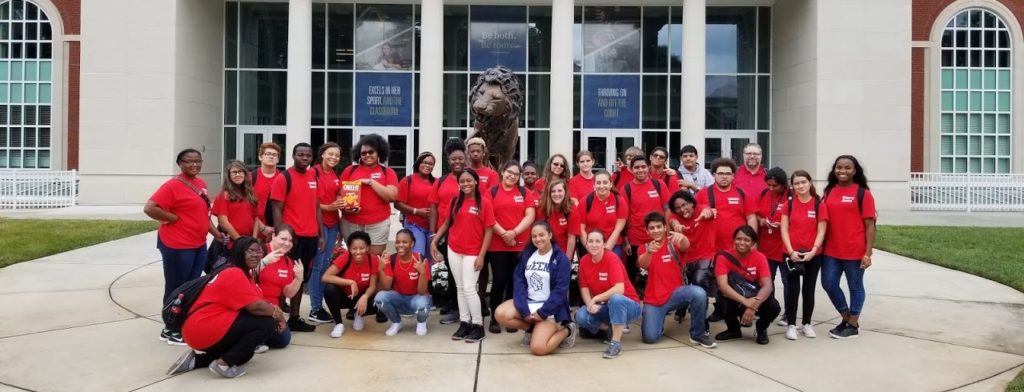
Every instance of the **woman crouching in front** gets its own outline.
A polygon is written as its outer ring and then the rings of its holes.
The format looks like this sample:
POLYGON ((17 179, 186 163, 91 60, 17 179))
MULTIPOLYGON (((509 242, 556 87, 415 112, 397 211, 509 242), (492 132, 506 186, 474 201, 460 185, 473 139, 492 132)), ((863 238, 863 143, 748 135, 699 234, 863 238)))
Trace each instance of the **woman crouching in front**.
POLYGON ((330 336, 334 338, 340 338, 344 332, 341 309, 349 309, 353 316, 352 328, 357 331, 363 330, 365 325, 363 316, 377 313, 373 304, 378 285, 379 255, 370 253, 371 239, 367 232, 359 231, 354 231, 347 237, 348 251, 340 254, 332 263, 320 278, 324 284, 324 293, 326 304, 335 324, 330 336))

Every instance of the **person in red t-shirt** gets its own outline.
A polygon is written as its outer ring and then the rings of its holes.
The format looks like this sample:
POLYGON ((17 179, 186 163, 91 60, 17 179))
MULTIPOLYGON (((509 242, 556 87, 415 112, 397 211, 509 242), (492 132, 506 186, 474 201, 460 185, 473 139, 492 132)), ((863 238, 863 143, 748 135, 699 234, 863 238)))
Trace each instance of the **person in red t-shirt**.
POLYGON ((499 174, 489 166, 490 164, 487 160, 487 147, 485 141, 479 137, 474 137, 469 139, 465 142, 467 155, 469 160, 469 167, 473 169, 480 178, 480 189, 485 191, 496 185, 500 182, 500 178, 499 174))
POLYGON ((594 335, 603 330, 608 339, 608 346, 603 356, 609 359, 617 358, 622 352, 621 337, 626 326, 641 316, 641 307, 635 288, 629 280, 621 260, 615 253, 608 251, 601 231, 593 230, 587 234, 586 246, 588 253, 579 262, 579 285, 584 305, 577 310, 575 317, 578 327, 594 335))
MULTIPOLYGON (((275 306, 280 306, 281 296, 290 298, 296 294, 301 287, 304 273, 301 263, 296 263, 287 255, 292 246, 292 242, 295 236, 293 228, 286 224, 282 224, 277 226, 266 246, 265 253, 256 269, 256 281, 262 293, 264 300, 275 306)), ((286 324, 285 329, 277 331, 267 340, 265 348, 285 348, 290 342, 291 334, 286 324)))
POLYGON ((577 205, 582 202, 586 195, 594 191, 595 175, 593 171, 594 157, 590 151, 583 150, 576 154, 576 160, 579 173, 568 180, 569 195, 573 204, 577 205))
POLYGON ((756 143, 750 143, 743 148, 743 165, 735 171, 734 185, 740 188, 749 196, 755 196, 760 194, 767 186, 765 180, 766 170, 762 165, 762 148, 756 143))
MULTIPOLYGON (((788 271, 783 265, 783 257, 785 253, 785 248, 782 241, 781 229, 782 210, 792 196, 789 191, 788 181, 785 171, 778 167, 774 167, 767 171, 764 179, 767 186, 758 196, 757 205, 758 235, 759 239, 758 246, 758 251, 765 255, 768 260, 773 283, 777 274, 781 273, 781 280, 783 285, 784 299, 788 292, 788 271)), ((785 326, 785 315, 779 319, 779 326, 785 326)))
POLYGON ((533 190, 539 193, 546 187, 546 184, 551 182, 555 179, 561 179, 567 182, 570 180, 570 171, 567 158, 561 154, 555 154, 550 156, 544 167, 543 176, 535 182, 533 190))
POLYGON ((324 284, 324 295, 328 310, 331 314, 335 325, 330 334, 331 338, 340 338, 344 332, 341 309, 348 309, 353 321, 353 329, 357 331, 364 330, 365 323, 362 316, 376 314, 377 310, 374 304, 374 298, 378 289, 378 280, 380 269, 380 256, 370 252, 370 237, 368 233, 360 231, 356 231, 348 235, 346 241, 349 251, 342 252, 332 263, 320 278, 324 284))
POLYGON ((479 188, 479 177, 473 169, 466 169, 458 176, 459 195, 453 204, 448 220, 441 226, 431 244, 431 250, 436 260, 447 260, 458 291, 457 297, 460 321, 460 327, 452 336, 453 340, 465 340, 469 342, 476 342, 485 337, 480 297, 477 291, 478 277, 491 243, 495 216, 491 200, 483 195, 479 188), (447 258, 438 251, 438 243, 447 234, 448 242, 447 258))
POLYGON ((229 174, 224 177, 221 191, 214 200, 212 212, 217 218, 219 229, 227 233, 232 242, 241 236, 258 236, 256 220, 258 201, 251 185, 248 180, 248 171, 243 163, 237 160, 230 160, 224 170, 229 174))
POLYGON ((364 231, 371 236, 370 252, 379 255, 384 252, 390 235, 391 202, 396 201, 398 194, 398 181, 396 173, 390 168, 385 166, 389 159, 391 148, 387 140, 377 134, 370 134, 362 137, 352 148, 353 160, 358 163, 343 170, 341 176, 342 182, 357 181, 362 183, 359 200, 359 207, 343 210, 342 235, 347 236, 354 231, 364 231))
MULTIPOLYGON (((428 200, 431 206, 429 223, 430 237, 430 244, 437 238, 436 233, 448 219, 454 202, 460 195, 458 179, 466 168, 467 158, 466 147, 463 141, 457 138, 450 138, 445 142, 444 151, 450 172, 434 182, 434 186, 428 200)), ((453 275, 450 273, 446 275, 447 281, 445 287, 444 295, 440 298, 433 298, 440 310, 440 324, 448 324, 458 322, 459 316, 456 286, 453 275)), ((432 260, 443 262, 447 270, 452 271, 449 261, 445 259, 435 259, 433 249, 427 248, 432 260)), ((447 254, 448 242, 439 242, 439 247, 442 255, 447 254)))
POLYGON ((703 216, 715 218, 716 224, 716 251, 722 251, 732 249, 733 244, 731 240, 733 232, 740 226, 747 225, 753 228, 758 228, 756 213, 757 209, 756 199, 760 193, 750 194, 735 186, 733 179, 736 171, 736 164, 729 158, 719 158, 711 163, 711 170, 715 178, 715 184, 697 194, 696 201, 703 216))
POLYGON ((615 189, 621 192, 623 186, 633 180, 633 175, 630 168, 630 163, 635 157, 644 155, 643 150, 635 146, 630 146, 623 154, 623 158, 619 159, 617 158, 615 163, 616 169, 615 174, 610 178, 615 189))
POLYGON ((633 158, 629 165, 634 176, 634 180, 622 187, 622 193, 628 203, 629 212, 627 238, 627 246, 624 250, 626 254, 626 267, 631 281, 636 282, 640 271, 637 265, 638 248, 651 240, 644 225, 644 217, 651 212, 667 212, 667 203, 671 193, 663 184, 649 177, 649 163, 646 157, 642 155, 633 158))
POLYGON ((781 310, 779 303, 771 294, 773 290, 773 282, 770 274, 766 257, 754 248, 758 240, 757 233, 750 226, 740 226, 733 234, 734 248, 717 254, 715 258, 715 274, 720 292, 724 298, 725 312, 724 319, 728 329, 716 335, 715 339, 721 341, 737 339, 742 337, 741 326, 748 326, 753 323, 756 315, 756 342, 762 345, 769 344, 767 329, 779 314, 781 310), (746 297, 734 289, 730 282, 736 280, 748 285, 759 287, 752 296, 746 297), (735 273, 735 278, 729 275, 735 273))
POLYGON ((395 208, 401 212, 404 220, 404 228, 410 230, 415 238, 413 251, 424 256, 429 261, 428 249, 430 232, 429 223, 432 207, 429 200, 436 180, 432 173, 436 162, 434 155, 430 152, 422 152, 416 158, 413 165, 414 171, 401 180, 398 186, 398 195, 394 204, 395 208))
MULTIPOLYGON (((340 221, 339 212, 343 204, 339 196, 340 178, 337 171, 337 167, 341 157, 341 150, 339 145, 333 142, 327 142, 320 146, 317 154, 318 158, 312 169, 317 180, 317 197, 319 210, 321 214, 321 229, 325 236, 324 245, 315 258, 310 272, 310 276, 320 276, 327 267, 334 250, 340 240, 340 221)), ((327 323, 331 321, 330 315, 323 307, 323 285, 317 278, 309 281, 310 312, 307 320, 318 323, 327 323)))
POLYGON ((838 339, 851 338, 859 336, 859 319, 866 296, 863 281, 864 271, 871 266, 877 214, 874 198, 868 187, 866 176, 862 167, 854 156, 842 155, 836 159, 829 173, 822 204, 828 210, 827 235, 823 254, 821 274, 822 285, 843 320, 838 326, 830 331, 830 336, 838 339), (850 293, 849 306, 839 284, 840 277, 845 274, 850 293))
POLYGON ((531 160, 523 161, 522 168, 522 181, 524 186, 529 189, 535 189, 535 185, 539 177, 538 171, 539 172, 537 163, 531 160))
POLYGON ((624 258, 621 243, 621 236, 626 225, 626 220, 629 213, 629 206, 625 198, 613 191, 611 176, 608 172, 601 171, 595 174, 595 180, 594 191, 590 193, 580 201, 580 205, 575 211, 579 228, 578 233, 588 233, 594 230, 598 230, 602 232, 606 249, 615 253, 620 260, 624 258))
POLYGON ((241 366, 253 357, 255 349, 266 341, 276 331, 283 331, 286 326, 285 316, 279 307, 264 300, 250 271, 259 265, 264 252, 261 246, 253 237, 243 236, 237 239, 228 259, 228 266, 209 281, 194 303, 182 329, 183 334, 190 347, 167 371, 167 375, 175 375, 201 367, 207 367, 215 373, 227 378, 243 376, 246 372, 241 366))
MULTIPOLYGON (((199 151, 189 148, 178 153, 176 161, 180 169, 180 174, 165 182, 148 200, 143 210, 146 215, 159 222, 157 247, 162 257, 164 280, 164 293, 160 304, 168 303, 171 292, 186 282, 199 277, 205 264, 207 251, 206 238, 208 233, 218 240, 227 242, 227 236, 219 232, 209 218, 211 203, 205 181, 198 176, 202 168, 203 159, 199 151)), ((165 326, 159 338, 173 345, 185 345, 180 332, 165 326)))
POLYGON ((549 184, 542 194, 537 213, 537 221, 546 221, 551 225, 554 237, 553 241, 572 259, 576 251, 577 237, 580 225, 577 221, 578 215, 573 212, 577 208, 570 199, 565 181, 558 179, 549 184))
POLYGON ((684 282, 684 263, 681 256, 690 245, 688 240, 683 234, 670 232, 664 215, 659 212, 651 212, 645 216, 644 221, 651 240, 639 249, 638 265, 648 271, 648 283, 644 298, 642 333, 642 340, 649 344, 656 343, 664 333, 664 320, 667 312, 689 310, 691 314, 689 334, 691 343, 707 348, 713 348, 717 345, 708 335, 708 325, 705 319, 707 303, 706 291, 702 287, 684 282))
POLYGON ((431 297, 428 291, 428 284, 431 278, 429 262, 419 253, 412 250, 416 240, 412 231, 408 229, 400 229, 395 236, 395 254, 384 257, 382 261, 383 273, 380 280, 382 290, 377 295, 375 299, 375 305, 382 313, 386 315, 391 324, 385 333, 388 337, 396 335, 402 327, 401 315, 415 314, 417 323, 416 334, 422 336, 427 334, 427 321, 431 304, 431 297))
MULTIPOLYGON (((501 167, 501 182, 488 190, 484 197, 490 199, 494 208, 495 222, 493 229, 494 235, 489 246, 485 261, 493 276, 489 299, 489 308, 492 315, 497 307, 506 300, 513 297, 512 276, 518 261, 518 255, 529 241, 530 227, 536 218, 537 196, 535 192, 519 186, 521 168, 518 162, 510 160, 501 167)), ((492 333, 500 333, 502 329, 493 315, 488 329, 492 333)), ((486 274, 482 273, 478 281, 482 286, 486 284, 486 274)), ((483 293, 485 287, 479 287, 478 293, 483 293)))
MULTIPOLYGON (((669 200, 669 205, 672 213, 669 217, 669 226, 673 232, 684 234, 689 242, 690 246, 682 255, 686 268, 685 272, 688 283, 703 287, 710 298, 717 295, 717 286, 711 266, 711 262, 716 252, 715 247, 715 220, 709 217, 702 217, 697 212, 696 202, 693 195, 686 190, 681 190, 674 193, 669 200)), ((681 315, 677 313, 677 320, 681 320, 681 315)))
POLYGON ((281 173, 277 168, 282 152, 281 147, 275 143, 271 142, 267 142, 260 145, 258 152, 258 158, 261 165, 252 171, 250 177, 250 181, 258 201, 257 210, 257 215, 259 235, 258 239, 264 239, 269 238, 273 231, 273 226, 268 224, 267 213, 273 214, 269 209, 271 188, 274 181, 281 173))
POLYGON ((788 273, 785 292, 785 316, 788 327, 786 335, 787 339, 793 340, 797 339, 796 313, 798 297, 803 293, 802 331, 807 338, 816 338, 811 319, 814 310, 816 282, 821 263, 819 253, 825 237, 828 217, 827 206, 821 203, 809 173, 803 170, 796 170, 791 177, 791 182, 795 195, 788 201, 787 206, 783 208, 781 226, 782 239, 787 257, 802 269, 802 273, 788 273), (803 286, 801 292, 801 277, 803 286))
POLYGON ((670 193, 680 189, 678 180, 678 175, 676 171, 669 167, 668 162, 668 150, 664 147, 659 146, 653 149, 649 156, 650 162, 650 169, 649 176, 651 179, 660 181, 670 192, 670 193))
MULTIPOLYGON (((315 171, 310 169, 313 156, 312 147, 306 143, 295 144, 292 154, 294 165, 275 179, 270 196, 274 223, 285 223, 291 226, 297 234, 290 254, 291 258, 303 264, 304 270, 311 270, 311 266, 317 254, 324 246, 326 234, 322 232, 322 220, 317 195, 318 183, 315 171)), ((302 289, 292 297, 289 306, 290 311, 289 328, 295 332, 310 332, 315 330, 315 326, 305 323, 299 316, 302 298, 302 289)), ((303 279, 308 284, 309 275, 303 279)))

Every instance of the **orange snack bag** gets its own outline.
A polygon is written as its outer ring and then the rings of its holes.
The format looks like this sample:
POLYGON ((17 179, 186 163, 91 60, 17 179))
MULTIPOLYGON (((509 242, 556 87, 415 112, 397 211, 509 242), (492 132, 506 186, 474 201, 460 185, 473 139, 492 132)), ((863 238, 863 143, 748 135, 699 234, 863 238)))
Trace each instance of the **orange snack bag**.
POLYGON ((341 187, 339 194, 339 199, 342 200, 344 209, 348 209, 359 208, 360 204, 360 194, 362 182, 358 181, 343 181, 341 187))

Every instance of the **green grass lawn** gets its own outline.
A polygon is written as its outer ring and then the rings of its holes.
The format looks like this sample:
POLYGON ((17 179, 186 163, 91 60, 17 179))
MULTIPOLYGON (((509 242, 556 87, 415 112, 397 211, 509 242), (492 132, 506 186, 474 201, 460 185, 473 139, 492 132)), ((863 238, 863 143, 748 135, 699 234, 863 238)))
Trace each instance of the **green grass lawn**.
MULTIPOLYGON (((1005 284, 1018 290, 1024 292, 1024 253, 1019 249, 1024 233, 1024 228, 935 227, 909 226, 879 226, 875 245, 879 249, 979 276, 1005 284)), ((1006 392, 1024 392, 1024 370, 1007 387, 1006 392)))
POLYGON ((100 243, 155 230, 159 224, 153 221, 82 220, 58 220, 12 219, 0 218, 0 254, 0 268, 17 263, 100 243))

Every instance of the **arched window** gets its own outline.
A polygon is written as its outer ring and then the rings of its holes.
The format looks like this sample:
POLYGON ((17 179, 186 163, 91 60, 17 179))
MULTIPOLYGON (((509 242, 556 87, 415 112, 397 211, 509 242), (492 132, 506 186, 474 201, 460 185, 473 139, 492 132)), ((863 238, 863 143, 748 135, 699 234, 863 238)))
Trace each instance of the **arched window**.
POLYGON ((28 1, 18 0, 0 2, 0 168, 30 168, 49 169, 51 164, 51 111, 53 84, 53 35, 49 18, 42 9, 28 1))
POLYGON ((1011 172, 1012 98, 1011 45, 1009 29, 1001 18, 987 9, 971 8, 959 12, 947 23, 942 34, 941 53, 940 170, 944 173, 1007 173, 1011 172))

